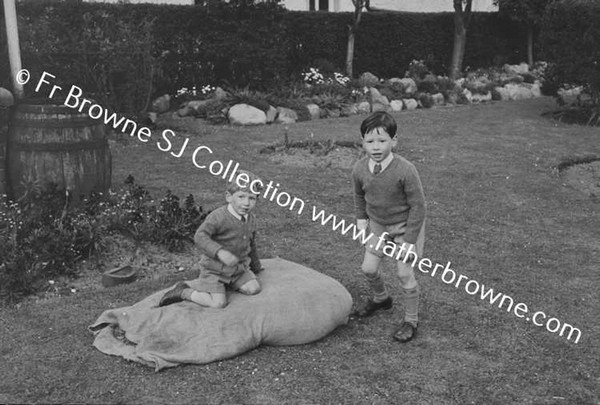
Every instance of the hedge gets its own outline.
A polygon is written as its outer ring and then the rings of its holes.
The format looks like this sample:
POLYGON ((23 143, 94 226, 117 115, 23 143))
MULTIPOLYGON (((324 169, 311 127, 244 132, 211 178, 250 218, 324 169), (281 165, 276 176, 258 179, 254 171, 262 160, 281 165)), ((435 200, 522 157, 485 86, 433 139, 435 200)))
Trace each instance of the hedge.
MULTIPOLYGON (((352 20, 351 13, 295 12, 270 4, 259 4, 255 6, 214 5, 210 7, 139 4, 119 4, 43 1, 18 3, 19 25, 23 63, 37 78, 43 70, 56 74, 58 82, 76 84, 116 110, 134 113, 145 108, 151 96, 166 93, 174 94, 178 88, 210 84, 265 89, 298 79, 301 72, 311 66, 329 70, 344 71, 348 26, 352 20)), ((355 54, 355 73, 369 71, 381 77, 402 76, 411 60, 424 60, 435 73, 445 74, 451 55, 453 26, 452 13, 423 14, 419 13, 374 13, 364 13, 357 38, 355 54)), ((514 23, 495 13, 474 13, 469 32, 464 66, 478 68, 506 62, 519 63, 525 53, 523 34, 514 23)), ((10 87, 4 29, 0 30, 0 86, 10 87)), ((26 92, 32 93, 32 86, 27 86, 26 92)))
POLYGON ((541 36, 542 54, 546 61, 550 63, 549 79, 557 84, 565 83, 585 86, 585 91, 590 94, 595 105, 600 104, 600 23, 600 2, 593 0, 560 0, 551 3, 546 11, 542 24, 542 32, 541 36))

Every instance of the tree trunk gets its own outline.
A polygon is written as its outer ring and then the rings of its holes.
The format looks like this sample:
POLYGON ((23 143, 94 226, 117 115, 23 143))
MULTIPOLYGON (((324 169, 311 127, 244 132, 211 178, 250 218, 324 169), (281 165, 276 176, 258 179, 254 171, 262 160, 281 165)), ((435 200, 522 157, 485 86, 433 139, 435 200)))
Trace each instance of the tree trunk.
POLYGON ((449 77, 455 80, 462 74, 462 67, 466 46, 466 39, 467 31, 471 16, 472 0, 453 0, 454 10, 454 39, 452 57, 449 72, 449 77), (465 5, 465 7, 463 11, 463 1, 465 5))
POLYGON ((349 78, 353 78, 353 63, 354 55, 355 35, 354 28, 350 28, 349 31, 347 46, 346 63, 346 74, 349 78))
POLYGON ((527 52, 528 62, 529 66, 532 66, 534 62, 533 55, 533 44, 534 30, 532 25, 529 25, 527 31, 527 52))
POLYGON ((353 18, 353 24, 349 28, 348 40, 347 44, 346 65, 346 73, 349 78, 352 78, 353 74, 353 62, 354 56, 355 40, 362 14, 363 7, 369 7, 369 0, 351 0, 355 8, 353 18))

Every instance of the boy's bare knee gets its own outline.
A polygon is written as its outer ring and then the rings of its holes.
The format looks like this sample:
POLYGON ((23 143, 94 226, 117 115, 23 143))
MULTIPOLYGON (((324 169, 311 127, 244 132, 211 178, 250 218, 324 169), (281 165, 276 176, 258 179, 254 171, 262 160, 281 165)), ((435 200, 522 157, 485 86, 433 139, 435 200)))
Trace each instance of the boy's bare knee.
POLYGON ((227 306, 227 302, 226 295, 224 294, 211 294, 211 298, 212 298, 211 302, 209 306, 212 308, 223 308, 227 306))
POLYGON ((379 266, 371 264, 367 264, 363 263, 363 264, 361 267, 362 272, 366 274, 373 274, 377 272, 379 266))
POLYGON ((372 253, 367 251, 363 260, 363 262, 361 266, 361 270, 366 274, 372 274, 377 272, 378 270, 379 265, 382 259, 372 253))
POLYGON ((414 269, 409 265, 398 261, 397 270, 397 274, 400 280, 401 284, 406 285, 408 284, 411 285, 416 282, 414 273, 414 269))
POLYGON ((261 292, 262 289, 259 283, 255 280, 250 280, 252 281, 249 281, 239 288, 240 292, 246 295, 255 295, 261 292))

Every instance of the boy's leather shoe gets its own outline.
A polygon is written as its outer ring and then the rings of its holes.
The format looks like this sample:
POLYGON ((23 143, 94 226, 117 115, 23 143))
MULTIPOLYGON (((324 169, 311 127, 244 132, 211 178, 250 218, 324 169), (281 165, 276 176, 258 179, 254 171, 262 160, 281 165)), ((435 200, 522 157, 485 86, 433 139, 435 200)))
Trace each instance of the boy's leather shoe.
POLYGON ((379 310, 387 310, 391 308, 393 302, 391 297, 387 297, 384 301, 380 302, 375 302, 371 299, 369 299, 357 308, 353 313, 354 316, 361 317, 366 317, 370 316, 374 313, 379 310))
POLYGON ((165 293, 161 299, 159 303, 159 307, 164 306, 183 301, 182 292, 187 288, 191 288, 187 284, 183 282, 179 282, 175 287, 165 293))
POLYGON ((411 340, 416 336, 417 332, 417 323, 404 321, 400 327, 400 328, 395 331, 393 335, 394 339, 402 343, 405 343, 411 340))

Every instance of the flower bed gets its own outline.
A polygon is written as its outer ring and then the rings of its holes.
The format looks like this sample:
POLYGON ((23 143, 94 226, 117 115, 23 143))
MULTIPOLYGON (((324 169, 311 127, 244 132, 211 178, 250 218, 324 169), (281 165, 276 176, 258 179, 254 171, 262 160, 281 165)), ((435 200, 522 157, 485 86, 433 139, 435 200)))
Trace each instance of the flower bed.
POLYGON ((541 96, 546 64, 541 62, 530 68, 527 64, 507 65, 499 68, 467 72, 464 78, 457 80, 432 74, 422 61, 413 61, 402 78, 398 77, 383 79, 368 72, 363 73, 358 79, 353 80, 338 72, 326 73, 312 67, 302 74, 302 81, 270 91, 260 91, 245 89, 224 89, 208 85, 200 86, 200 90, 183 88, 172 99, 177 105, 177 111, 171 112, 169 106, 164 106, 165 95, 162 99, 163 107, 156 112, 162 113, 169 112, 178 117, 194 116, 215 124, 229 123, 235 125, 255 125, 275 123, 284 123, 323 118, 333 118, 358 114, 367 114, 374 111, 398 111, 449 105, 478 103, 496 100, 517 100, 541 96))

